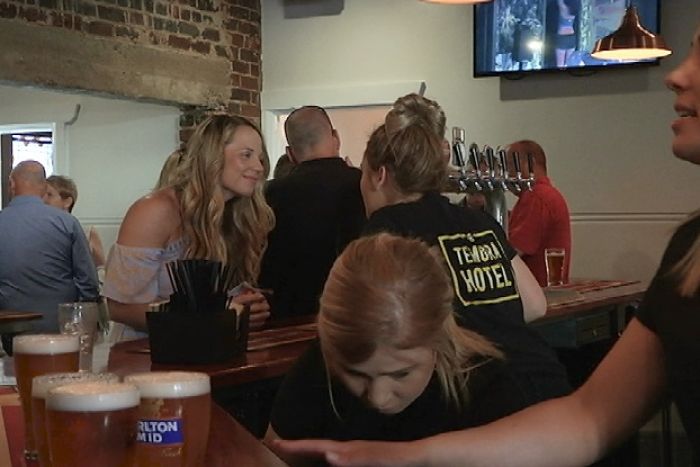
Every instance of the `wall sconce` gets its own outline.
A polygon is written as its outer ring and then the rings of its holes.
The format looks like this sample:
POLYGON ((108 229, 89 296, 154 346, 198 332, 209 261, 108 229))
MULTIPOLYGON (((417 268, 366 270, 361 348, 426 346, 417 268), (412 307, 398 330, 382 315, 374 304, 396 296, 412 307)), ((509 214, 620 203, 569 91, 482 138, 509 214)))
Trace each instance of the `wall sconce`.
POLYGON ((662 37, 649 31, 641 25, 636 7, 628 6, 619 28, 611 34, 597 41, 591 54, 595 59, 610 60, 639 60, 659 58, 670 55, 672 51, 667 47, 662 37))

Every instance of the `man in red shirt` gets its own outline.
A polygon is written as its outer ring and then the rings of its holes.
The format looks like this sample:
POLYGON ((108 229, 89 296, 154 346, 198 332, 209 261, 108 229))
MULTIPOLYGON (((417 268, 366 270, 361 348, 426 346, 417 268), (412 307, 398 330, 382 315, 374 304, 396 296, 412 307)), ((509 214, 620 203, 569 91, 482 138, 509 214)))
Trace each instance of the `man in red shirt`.
POLYGON ((519 197, 509 217, 508 230, 509 240, 542 287, 547 285, 547 275, 545 261, 545 248, 564 248, 565 254, 563 283, 568 283, 571 254, 571 234, 569 210, 564 197, 551 183, 547 175, 546 156, 541 146, 534 141, 522 140, 511 144, 508 149, 508 162, 510 174, 514 174, 513 163, 513 154, 518 154, 523 177, 528 177, 528 153, 531 156, 535 181, 531 191, 526 189, 515 195, 519 197))

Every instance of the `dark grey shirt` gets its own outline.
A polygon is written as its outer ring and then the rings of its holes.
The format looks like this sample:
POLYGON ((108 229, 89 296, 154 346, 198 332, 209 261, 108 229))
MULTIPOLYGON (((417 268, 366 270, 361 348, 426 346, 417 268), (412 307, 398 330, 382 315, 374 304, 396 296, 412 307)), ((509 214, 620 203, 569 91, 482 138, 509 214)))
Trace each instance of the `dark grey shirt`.
POLYGON ((95 299, 99 295, 97 274, 90 255, 87 239, 77 219, 70 214, 44 204, 38 196, 16 196, 0 214, 0 309, 39 312, 45 317, 35 327, 38 332, 58 332, 57 305, 61 303, 95 299))

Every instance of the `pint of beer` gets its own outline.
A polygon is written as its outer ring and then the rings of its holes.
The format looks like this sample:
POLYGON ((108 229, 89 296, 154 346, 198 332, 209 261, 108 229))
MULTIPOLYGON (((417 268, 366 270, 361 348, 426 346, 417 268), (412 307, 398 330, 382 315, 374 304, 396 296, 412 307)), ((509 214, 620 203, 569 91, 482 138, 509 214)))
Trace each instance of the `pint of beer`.
POLYGON ((137 388, 131 384, 115 383, 78 383, 56 387, 48 391, 46 401, 47 436, 52 467, 125 467, 133 465, 133 449, 136 436, 136 414, 139 403, 139 393, 137 388))
POLYGON ((130 375, 124 381, 136 385, 139 389, 141 396, 139 415, 135 466, 161 466, 203 467, 206 452, 210 422, 210 380, 207 374, 194 372, 155 372, 130 375))
POLYGON ((13 344, 15 371, 23 412, 25 425, 25 456, 29 459, 35 459, 37 455, 33 437, 31 397, 32 389, 32 381, 35 376, 51 373, 77 371, 79 366, 79 336, 64 335, 38 334, 36 335, 22 335, 14 337, 13 344))
POLYGON ((109 373, 96 374, 85 372, 75 372, 73 373, 57 373, 38 376, 33 379, 32 386, 32 411, 33 427, 35 446, 38 453, 39 464, 43 467, 51 467, 48 444, 46 433, 45 400, 48 391, 58 386, 88 382, 107 383, 116 383, 120 380, 115 374, 109 373))
POLYGON ((566 251, 562 248, 547 248, 545 251, 545 255, 547 278, 547 286, 555 286, 564 284, 564 268, 566 251))

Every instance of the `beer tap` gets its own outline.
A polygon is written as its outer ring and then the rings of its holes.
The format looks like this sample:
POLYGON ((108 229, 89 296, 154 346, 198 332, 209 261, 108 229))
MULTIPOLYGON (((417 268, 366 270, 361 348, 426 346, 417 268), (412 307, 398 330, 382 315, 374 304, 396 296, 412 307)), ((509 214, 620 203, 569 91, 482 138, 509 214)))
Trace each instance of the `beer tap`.
POLYGON ((465 129, 458 127, 452 127, 452 148, 453 164, 459 167, 460 173, 462 177, 466 177, 466 170, 467 162, 465 157, 466 153, 465 142, 465 129))
POLYGON ((529 191, 532 191, 532 186, 534 182, 533 160, 533 156, 531 153, 527 153, 528 175, 528 176, 525 182, 526 186, 529 191))
MULTIPOLYGON (((472 143, 469 148, 469 158, 470 162, 473 167, 477 179, 481 179, 481 173, 479 167, 479 163, 480 155, 478 146, 476 143, 472 143)), ((474 188, 478 191, 482 191, 482 188, 479 182, 475 178, 473 181, 474 188)))
POLYGON ((493 182, 495 178, 494 163, 494 151, 490 146, 486 145, 483 152, 483 158, 485 162, 486 167, 485 172, 485 176, 481 178, 483 178, 486 183, 488 191, 493 191, 494 187, 493 182))
POLYGON ((506 162, 507 153, 505 149, 499 148, 497 152, 501 169, 500 179, 501 187, 504 192, 508 190, 507 179, 508 181, 508 173, 507 169, 506 162))
POLYGON ((516 193, 520 193, 522 190, 522 182, 523 182, 519 157, 518 152, 513 152, 512 157, 516 173, 516 178, 512 179, 513 183, 513 187, 516 193))

